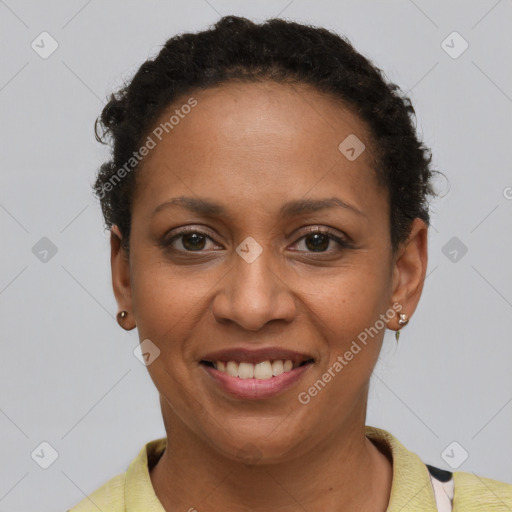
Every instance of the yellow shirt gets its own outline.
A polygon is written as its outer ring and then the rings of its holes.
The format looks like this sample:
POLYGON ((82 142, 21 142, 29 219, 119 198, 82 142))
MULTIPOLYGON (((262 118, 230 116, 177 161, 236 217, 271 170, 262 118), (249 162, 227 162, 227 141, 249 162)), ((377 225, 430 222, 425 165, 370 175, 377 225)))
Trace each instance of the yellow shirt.
MULTIPOLYGON (((131 463, 127 471, 114 477, 67 512, 153 512, 166 512, 156 495, 151 483, 148 465, 153 467, 166 446, 166 437, 148 442, 131 463)), ((393 458, 393 478, 390 499, 387 512, 436 512, 437 510, 432 486, 427 468, 417 455, 407 450, 396 438, 386 431, 366 425, 366 436, 374 441, 387 447, 393 458)), ((455 493, 453 503, 453 512, 512 512, 512 485, 462 472, 454 472, 455 493)))

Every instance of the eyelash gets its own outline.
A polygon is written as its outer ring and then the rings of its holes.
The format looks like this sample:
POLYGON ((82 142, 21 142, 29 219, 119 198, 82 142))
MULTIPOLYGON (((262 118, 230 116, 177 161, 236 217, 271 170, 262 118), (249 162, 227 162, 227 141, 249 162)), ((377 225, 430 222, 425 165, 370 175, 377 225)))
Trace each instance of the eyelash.
MULTIPOLYGON (((185 249, 177 249, 171 246, 175 241, 188 234, 197 234, 207 238, 209 240, 218 245, 212 237, 207 233, 196 228, 185 229, 174 235, 168 239, 164 239, 161 244, 164 249, 173 249, 177 252, 184 253, 199 253, 208 252, 203 250, 197 251, 188 251, 185 249)), ((319 228, 315 227, 313 228, 309 228, 304 235, 299 238, 293 245, 297 244, 301 241, 305 239, 310 235, 314 234, 318 234, 326 236, 331 240, 338 244, 338 250, 346 249, 352 246, 350 242, 345 238, 338 236, 333 231, 328 228, 319 228)), ((329 254, 333 252, 332 250, 328 250, 324 251, 295 251, 298 252, 305 252, 311 254, 329 254)))

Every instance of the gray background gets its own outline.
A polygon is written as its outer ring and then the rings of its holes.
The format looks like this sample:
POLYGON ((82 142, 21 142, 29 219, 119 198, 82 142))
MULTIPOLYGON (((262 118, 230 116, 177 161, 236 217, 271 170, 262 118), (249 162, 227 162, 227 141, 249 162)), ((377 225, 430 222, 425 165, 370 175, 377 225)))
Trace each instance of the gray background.
MULTIPOLYGON (((445 197, 433 203, 429 272, 420 306, 396 347, 392 333, 388 333, 373 380, 367 423, 390 431, 426 462, 512 483, 512 342, 512 176, 510 160, 511 128, 511 1, 302 1, 103 1, 0 1, 0 127, 1 161, 0 204, 1 244, 0 287, 1 338, 0 379, 0 511, 64 511, 126 467, 147 441, 164 435, 157 395, 144 367, 132 353, 138 341, 136 330, 126 334, 115 323, 116 306, 111 289, 108 236, 103 230, 99 207, 89 190, 96 170, 108 153, 93 138, 93 124, 108 94, 175 33, 203 29, 225 14, 241 14, 258 21, 276 15, 324 26, 345 35, 410 95, 418 113, 418 129, 433 150, 435 167, 445 173, 450 183, 438 182, 445 197), (42 59, 30 45, 45 30, 60 44, 50 58, 42 59), (470 44, 459 58, 451 58, 441 43, 455 30, 470 44), (35 448, 39 463, 50 462, 51 449, 38 446, 47 440, 59 456, 46 471, 30 457, 35 448), (38 243, 46 236, 58 249, 44 258, 38 243)), ((463 48, 461 39, 447 39, 452 54, 463 48)))

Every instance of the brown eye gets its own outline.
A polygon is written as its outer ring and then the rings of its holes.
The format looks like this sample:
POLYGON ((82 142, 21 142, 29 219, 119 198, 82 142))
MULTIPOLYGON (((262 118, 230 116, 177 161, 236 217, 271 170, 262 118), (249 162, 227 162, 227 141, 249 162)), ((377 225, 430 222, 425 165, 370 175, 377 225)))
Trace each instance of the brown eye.
POLYGON ((207 253, 213 250, 219 250, 224 248, 221 245, 217 244, 211 236, 201 231, 192 229, 188 229, 188 230, 177 233, 173 236, 169 237, 164 237, 161 242, 161 245, 164 250, 171 250, 175 253, 179 253, 183 254, 195 252, 198 253, 207 253))
POLYGON ((186 250, 191 251, 199 251, 205 248, 206 242, 206 237, 198 233, 188 233, 181 236, 182 241, 182 245, 186 250))
POLYGON ((329 244, 331 240, 329 236, 321 233, 313 233, 305 237, 305 244, 308 250, 315 252, 323 252, 329 248, 329 244))
POLYGON ((338 233, 326 228, 314 228, 297 240, 290 249, 294 251, 305 253, 315 253, 319 254, 324 253, 331 255, 342 252, 352 247, 351 243, 346 237, 346 235, 339 235, 338 233))

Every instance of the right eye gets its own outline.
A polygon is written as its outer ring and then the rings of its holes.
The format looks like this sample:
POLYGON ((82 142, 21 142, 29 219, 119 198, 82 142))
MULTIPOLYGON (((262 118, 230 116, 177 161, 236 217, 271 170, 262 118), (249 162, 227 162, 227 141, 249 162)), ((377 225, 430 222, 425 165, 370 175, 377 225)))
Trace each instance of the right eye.
POLYGON ((176 251, 185 252, 204 252, 221 248, 211 237, 201 231, 193 230, 189 230, 174 235, 170 238, 164 241, 164 247, 170 247, 176 251))

